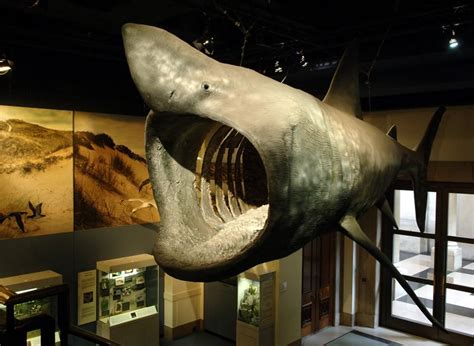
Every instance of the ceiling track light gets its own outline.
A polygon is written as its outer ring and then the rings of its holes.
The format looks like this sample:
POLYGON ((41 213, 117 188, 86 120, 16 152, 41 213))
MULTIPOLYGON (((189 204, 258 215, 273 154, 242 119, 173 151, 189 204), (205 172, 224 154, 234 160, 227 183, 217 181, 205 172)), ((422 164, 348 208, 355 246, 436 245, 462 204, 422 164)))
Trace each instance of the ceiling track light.
POLYGON ((194 47, 200 51, 204 52, 207 55, 212 56, 214 53, 214 37, 206 35, 198 39, 195 39, 192 43, 194 47))
POLYGON ((207 18, 207 23, 205 28, 204 31, 200 37, 192 41, 192 43, 195 48, 209 56, 212 56, 214 53, 214 37, 210 32, 212 31, 210 30, 211 24, 211 19, 207 17, 207 16, 204 12, 204 14, 207 18))

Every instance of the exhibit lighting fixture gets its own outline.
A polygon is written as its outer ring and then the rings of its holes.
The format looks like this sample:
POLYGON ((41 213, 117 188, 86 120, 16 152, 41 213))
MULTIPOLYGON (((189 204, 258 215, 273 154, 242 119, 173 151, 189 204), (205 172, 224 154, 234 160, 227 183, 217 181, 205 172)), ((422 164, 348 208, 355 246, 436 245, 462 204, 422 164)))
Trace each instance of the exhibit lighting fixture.
POLYGON ((297 51, 297 56, 299 56, 299 63, 303 68, 307 66, 308 64, 308 63, 303 52, 303 50, 299 50, 301 51, 297 51))
POLYGON ((4 75, 11 71, 13 66, 13 62, 3 57, 1 58, 0 59, 0 75, 4 75))
POLYGON ((449 47, 452 49, 454 49, 458 47, 459 45, 459 43, 456 37, 455 36, 455 32, 456 31, 452 30, 452 35, 450 39, 449 40, 449 47))
POLYGON ((208 38, 203 38, 194 40, 193 43, 194 47, 201 51, 210 56, 214 54, 214 38, 212 37, 206 37, 208 38))
POLYGON ((275 73, 281 73, 283 72, 283 68, 280 64, 279 60, 276 60, 274 65, 275 69, 274 68, 275 73))

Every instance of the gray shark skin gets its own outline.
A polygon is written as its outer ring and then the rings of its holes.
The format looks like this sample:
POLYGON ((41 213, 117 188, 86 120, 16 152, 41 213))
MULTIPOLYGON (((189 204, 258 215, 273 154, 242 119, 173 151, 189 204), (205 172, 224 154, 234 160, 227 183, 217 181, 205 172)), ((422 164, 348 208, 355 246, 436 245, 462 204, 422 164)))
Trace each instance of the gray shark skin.
MULTIPOLYGON (((154 254, 158 263, 169 274, 179 279, 191 281, 213 281, 234 275, 260 263, 289 255, 317 236, 326 232, 341 231, 367 250, 389 270, 433 324, 444 329, 430 314, 392 263, 368 238, 357 223, 357 218, 375 204, 393 220, 384 194, 399 173, 406 172, 413 178, 419 228, 424 231, 426 203, 426 170, 432 143, 445 108, 440 108, 434 115, 426 133, 416 151, 405 148, 390 136, 357 118, 360 114, 357 72, 354 49, 348 49, 340 62, 327 96, 321 101, 302 91, 275 81, 249 69, 220 63, 203 54, 170 33, 158 28, 135 24, 125 24, 122 30, 126 55, 132 77, 144 100, 151 109, 146 126, 146 148, 150 177, 161 218, 154 254), (221 219, 212 214, 212 209, 223 209, 200 197, 196 190, 196 174, 199 160, 207 161, 200 151, 207 137, 219 124, 235 130, 256 150, 263 166, 262 171, 266 183, 268 210, 263 221, 255 210, 246 211, 249 218, 255 216, 257 228, 238 224, 238 219, 226 211, 221 219)), ((233 140, 217 130, 215 136, 221 136, 221 142, 233 140)))

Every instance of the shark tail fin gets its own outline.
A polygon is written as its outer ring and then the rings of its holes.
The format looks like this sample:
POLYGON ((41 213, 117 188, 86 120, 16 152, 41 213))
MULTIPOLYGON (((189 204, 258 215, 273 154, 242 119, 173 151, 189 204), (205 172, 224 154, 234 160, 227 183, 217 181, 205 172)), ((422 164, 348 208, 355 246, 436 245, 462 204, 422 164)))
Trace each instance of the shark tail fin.
POLYGON ((340 224, 344 234, 354 241, 368 252, 383 266, 390 271, 391 275, 396 279, 413 301, 432 324, 443 331, 447 332, 440 322, 432 316, 426 307, 421 301, 403 276, 384 253, 374 244, 361 228, 354 216, 346 215, 341 219, 340 224))
POLYGON ((427 170, 433 142, 443 115, 446 109, 443 105, 436 110, 436 111, 432 117, 424 135, 418 146, 414 149, 417 159, 417 165, 413 166, 410 172, 413 184, 417 224, 421 232, 423 233, 425 229, 427 197, 427 170))

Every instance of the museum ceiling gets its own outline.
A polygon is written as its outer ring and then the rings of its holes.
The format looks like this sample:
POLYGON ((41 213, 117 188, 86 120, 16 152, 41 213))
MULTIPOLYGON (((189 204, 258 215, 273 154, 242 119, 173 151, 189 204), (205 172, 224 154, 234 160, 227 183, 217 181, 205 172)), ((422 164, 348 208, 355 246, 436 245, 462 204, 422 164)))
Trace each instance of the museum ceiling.
POLYGON ((16 48, 90 57, 104 61, 125 63, 120 32, 122 23, 135 22, 162 27, 192 44, 212 41, 212 45, 199 46, 220 61, 243 65, 318 95, 323 95, 339 58, 348 42, 357 37, 360 44, 361 78, 362 96, 367 98, 369 91, 372 97, 392 95, 445 92, 455 93, 474 89, 474 3, 470 1, 412 1, 406 0, 361 2, 284 0, 247 0, 243 1, 215 0, 160 0, 1 0, 0 5, 1 34, 0 49, 14 54, 16 48), (450 49, 448 43, 454 34, 460 45, 457 49, 450 49))

